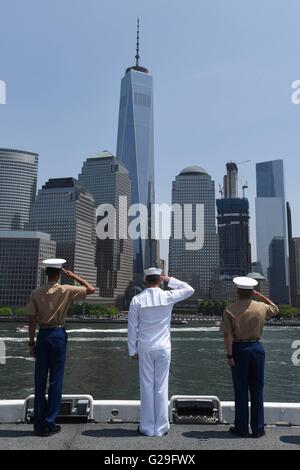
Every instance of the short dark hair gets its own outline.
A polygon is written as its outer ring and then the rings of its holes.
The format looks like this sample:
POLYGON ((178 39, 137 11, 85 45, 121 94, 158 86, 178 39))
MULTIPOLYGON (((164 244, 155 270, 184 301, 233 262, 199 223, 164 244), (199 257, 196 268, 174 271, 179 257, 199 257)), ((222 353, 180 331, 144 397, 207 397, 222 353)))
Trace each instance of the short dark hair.
POLYGON ((160 279, 160 275, 156 275, 157 274, 153 275, 147 275, 145 279, 148 284, 154 284, 158 283, 158 282, 160 279))
POLYGON ((46 274, 49 278, 50 275, 50 277, 54 276, 58 274, 60 274, 61 270, 62 269, 50 267, 47 267, 46 270, 46 274))
POLYGON ((247 289, 242 289, 238 288, 238 293, 239 297, 243 299, 247 299, 251 298, 253 294, 253 290, 247 289))

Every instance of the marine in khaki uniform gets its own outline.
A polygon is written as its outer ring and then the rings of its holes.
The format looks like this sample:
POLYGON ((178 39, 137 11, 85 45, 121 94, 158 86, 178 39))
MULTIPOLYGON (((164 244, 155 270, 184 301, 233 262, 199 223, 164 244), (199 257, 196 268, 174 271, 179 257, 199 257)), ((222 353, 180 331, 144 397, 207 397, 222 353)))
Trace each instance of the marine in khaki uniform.
POLYGON ((251 421, 252 437, 261 437, 265 434, 264 427, 264 401, 263 397, 265 352, 261 340, 264 325, 267 320, 279 313, 278 307, 269 299, 254 290, 258 283, 253 279, 245 277, 237 277, 233 281, 237 287, 237 302, 228 306, 224 312, 220 328, 224 335, 228 364, 231 368, 235 398, 235 426, 229 429, 231 433, 243 437, 249 437, 249 422, 248 395, 250 391, 251 411, 251 421))
POLYGON ((45 437, 58 432, 62 429, 55 423, 60 410, 66 355, 67 335, 64 327, 67 314, 71 303, 76 300, 84 300, 86 296, 95 293, 95 288, 75 274, 61 268, 66 261, 61 259, 52 259, 43 261, 48 279, 47 286, 32 291, 27 308, 27 313, 29 321, 29 340, 30 354, 36 358, 35 369, 35 397, 34 420, 34 434, 45 437), (68 277, 78 282, 81 286, 64 285, 58 284, 62 270, 68 277), (48 375, 49 375, 48 401, 45 397, 48 375), (40 325, 36 344, 35 342, 36 325, 40 325))

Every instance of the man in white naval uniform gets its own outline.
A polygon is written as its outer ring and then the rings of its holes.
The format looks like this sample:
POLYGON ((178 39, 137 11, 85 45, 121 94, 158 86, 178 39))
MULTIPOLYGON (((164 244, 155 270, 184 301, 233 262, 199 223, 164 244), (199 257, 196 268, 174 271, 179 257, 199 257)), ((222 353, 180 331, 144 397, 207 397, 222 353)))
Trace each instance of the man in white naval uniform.
POLYGON ((128 317, 128 344, 129 356, 139 360, 140 390, 141 405, 140 412, 140 422, 139 433, 149 436, 161 436, 167 433, 170 427, 168 416, 168 383, 171 354, 170 327, 173 304, 189 297, 194 293, 194 289, 189 285, 172 277, 161 276, 161 270, 156 268, 150 268, 145 271, 145 279, 147 287, 144 291, 133 298, 130 305, 128 317), (162 290, 159 286, 162 281, 168 282, 168 287, 174 290, 162 290))

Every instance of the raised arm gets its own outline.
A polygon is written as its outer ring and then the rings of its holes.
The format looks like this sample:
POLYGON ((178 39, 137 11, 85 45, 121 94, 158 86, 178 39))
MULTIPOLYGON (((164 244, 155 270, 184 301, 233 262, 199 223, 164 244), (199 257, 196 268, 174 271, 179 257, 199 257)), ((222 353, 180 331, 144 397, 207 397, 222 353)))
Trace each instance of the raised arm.
POLYGON ((128 314, 128 348, 129 356, 133 358, 133 359, 137 359, 138 357, 137 341, 138 339, 138 308, 134 300, 134 299, 130 302, 130 306, 128 314))
POLYGON ((176 303, 186 299, 193 295, 195 291, 194 290, 188 283, 179 280, 173 277, 163 276, 161 276, 161 280, 165 282, 168 282, 168 287, 172 289, 172 290, 168 292, 169 296, 168 297, 169 302, 172 303, 176 303))
POLYGON ((268 305, 267 315, 267 319, 268 319, 278 314, 279 313, 279 309, 277 305, 268 298, 259 292, 255 291, 253 293, 256 298, 261 301, 268 305))
POLYGON ((75 280, 76 281, 82 286, 86 288, 86 295, 91 295, 95 293, 96 289, 89 283, 76 274, 71 271, 64 269, 62 270, 67 277, 68 277, 75 280))

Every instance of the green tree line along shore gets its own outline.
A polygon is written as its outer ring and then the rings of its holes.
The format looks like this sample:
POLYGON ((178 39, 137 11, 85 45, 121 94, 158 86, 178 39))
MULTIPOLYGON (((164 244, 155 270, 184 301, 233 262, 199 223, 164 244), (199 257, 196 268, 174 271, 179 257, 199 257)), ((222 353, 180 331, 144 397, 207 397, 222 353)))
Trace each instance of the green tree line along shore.
MULTIPOLYGON (((214 315, 215 316, 222 316, 223 312, 228 304, 233 303, 230 301, 219 301, 205 300, 200 302, 198 312, 206 316, 214 315)), ((298 317, 300 320, 300 308, 295 308, 288 305, 280 305, 280 312, 277 318, 298 317)))
MULTIPOLYGON (((119 309, 116 307, 109 307, 99 304, 91 304, 86 303, 82 304, 74 304, 71 308, 69 314, 72 316, 78 316, 82 315, 89 316, 94 316, 115 317, 119 315, 119 309)), ((197 309, 189 310, 189 313, 199 314, 199 316, 222 316, 224 309, 232 302, 226 301, 219 301, 205 300, 200 302, 197 309)), ((280 308, 279 318, 291 318, 296 317, 300 320, 300 308, 295 308, 288 305, 282 305, 280 308)), ((9 306, 2 306, 0 309, 0 316, 26 316, 26 309, 21 307, 17 308, 13 308, 9 306)), ((184 314, 185 309, 179 310, 178 308, 178 313, 184 314)))
MULTIPOLYGON (((81 305, 77 304, 72 305, 69 312, 70 315, 78 316, 79 315, 100 316, 104 316, 113 317, 119 315, 119 310, 115 307, 109 307, 97 304, 91 304, 85 303, 81 305)), ((0 307, 0 316, 26 316, 26 308, 13 308, 9 306, 0 307)))

